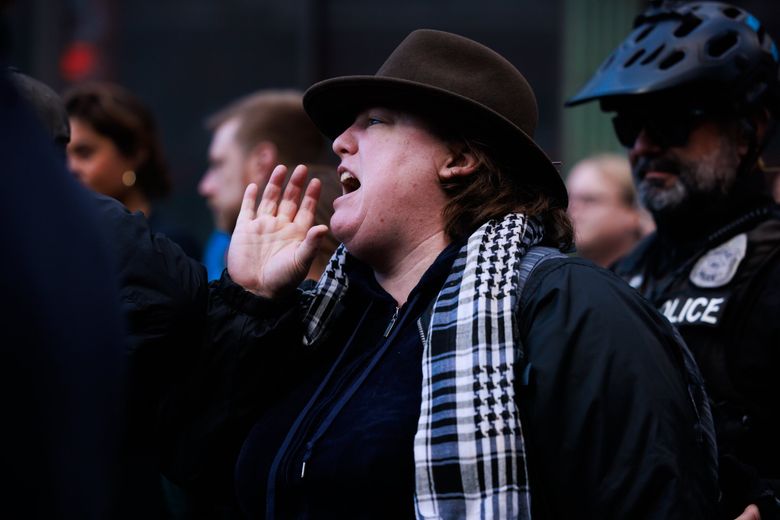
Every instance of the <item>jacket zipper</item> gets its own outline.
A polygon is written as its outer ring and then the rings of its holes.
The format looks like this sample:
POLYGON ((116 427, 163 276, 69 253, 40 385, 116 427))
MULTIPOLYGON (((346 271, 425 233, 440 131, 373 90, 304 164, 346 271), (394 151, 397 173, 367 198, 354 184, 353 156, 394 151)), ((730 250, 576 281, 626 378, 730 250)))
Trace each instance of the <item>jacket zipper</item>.
MULTIPOLYGON (((310 418, 305 427, 300 430, 303 434, 299 442, 294 443, 290 450, 290 462, 295 461, 295 453, 298 452, 301 446, 301 441, 307 438, 311 439, 306 444, 303 456, 300 463, 300 479, 304 478, 306 469, 306 465, 312 453, 314 445, 317 439, 319 430, 311 427, 319 420, 321 426, 328 416, 322 419, 322 412, 328 408, 331 403, 335 400, 338 408, 338 400, 346 393, 342 391, 342 383, 346 381, 355 380, 352 376, 356 373, 363 371, 367 366, 371 364, 371 357, 369 357, 367 364, 360 364, 352 370, 343 374, 330 395, 317 406, 313 408, 311 413, 310 418)), ((383 334, 383 338, 387 339, 391 333, 399 317, 400 307, 396 307, 383 334)))
POLYGON ((354 370, 344 374, 340 379, 339 384, 325 401, 316 406, 305 427, 295 432, 301 436, 287 451, 287 461, 285 465, 288 469, 284 473, 290 474, 290 466, 297 459, 295 455, 300 449, 305 439, 310 439, 305 444, 305 449, 300 461, 300 472, 296 474, 301 479, 305 478, 307 465, 310 459, 317 441, 324 434, 343 407, 352 396, 386 351, 389 346, 394 340, 398 330, 394 330, 400 314, 400 306, 396 308, 383 335, 385 339, 380 347, 368 360, 368 364, 362 364, 354 370), (351 380, 352 382, 345 391, 341 391, 340 383, 351 380), (323 418, 321 412, 327 408, 330 403, 334 401, 335 396, 335 403, 323 418), (311 426, 319 421, 318 427, 312 430, 311 426), (351 377, 356 373, 358 377, 351 377))
POLYGON ((306 464, 311 455, 313 446, 313 442, 309 441, 306 445, 306 449, 303 456, 302 460, 301 467, 300 479, 303 479, 305 474, 306 464))
POLYGON ((387 338, 392 330, 397 320, 399 313, 399 307, 396 307, 393 315, 391 318, 383 335, 384 338, 387 338))
POLYGON ((426 332, 424 331, 423 326, 420 320, 417 320, 417 326, 420 338, 424 349, 428 349, 428 344, 426 336, 426 332))
POLYGON ((306 439, 311 439, 316 432, 318 424, 322 423, 324 414, 327 417, 327 412, 333 402, 338 402, 344 390, 344 383, 352 379, 354 374, 360 372, 370 362, 370 358, 366 363, 362 363, 351 370, 342 374, 338 381, 334 383, 333 390, 323 400, 315 404, 309 411, 306 418, 296 433, 298 438, 291 443, 281 469, 283 477, 289 482, 297 476, 303 480, 305 473, 306 465, 312 453, 314 443, 310 440, 306 442, 303 456, 300 462, 300 472, 294 471, 298 467, 296 454, 300 453, 306 439))
POLYGON ((319 414, 310 414, 313 408, 317 407, 317 400, 322 392, 324 391, 353 341, 358 330, 362 327, 363 321, 367 315, 371 304, 362 316, 344 348, 339 354, 320 384, 312 395, 308 402, 298 415, 278 450, 269 470, 266 493, 266 517, 272 519, 276 517, 276 485, 280 470, 284 476, 290 474, 284 469, 290 465, 290 457, 296 452, 309 429, 314 417, 319 414))

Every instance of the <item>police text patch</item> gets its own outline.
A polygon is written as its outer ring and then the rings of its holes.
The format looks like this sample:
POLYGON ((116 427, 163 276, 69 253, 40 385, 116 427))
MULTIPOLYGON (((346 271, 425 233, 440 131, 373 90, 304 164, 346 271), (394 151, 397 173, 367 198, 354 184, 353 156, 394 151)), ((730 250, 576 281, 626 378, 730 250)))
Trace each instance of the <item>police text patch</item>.
POLYGON ((727 300, 727 296, 722 294, 715 296, 677 296, 666 301, 661 305, 660 310, 671 323, 677 325, 703 325, 716 326, 722 316, 727 300))

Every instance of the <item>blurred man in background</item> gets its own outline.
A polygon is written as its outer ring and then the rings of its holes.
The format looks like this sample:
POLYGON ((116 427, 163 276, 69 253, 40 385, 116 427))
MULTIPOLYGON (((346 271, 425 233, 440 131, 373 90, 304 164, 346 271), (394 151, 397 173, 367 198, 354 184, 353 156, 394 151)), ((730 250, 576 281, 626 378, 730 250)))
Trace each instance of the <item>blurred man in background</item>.
MULTIPOLYGON (((207 244, 204 259, 210 280, 219 278, 225 266, 225 258, 230 236, 235 226, 246 185, 256 183, 262 192, 274 167, 281 163, 291 169, 298 164, 308 164, 312 176, 322 180, 323 191, 318 210, 317 223, 328 224, 334 199, 342 193, 335 171, 321 165, 326 149, 325 140, 303 110, 301 93, 296 91, 262 90, 239 99, 208 118, 207 127, 213 134, 209 150, 209 168, 199 184, 198 191, 206 199, 214 217, 215 229, 207 244)), ((325 264, 337 245, 336 240, 330 237, 325 242, 322 253, 312 268, 311 277, 318 278, 325 264)))
POLYGON ((576 238, 575 243, 579 255, 592 261, 601 267, 607 267, 629 252, 639 240, 655 228, 648 214, 639 206, 631 175, 630 164, 625 157, 614 154, 601 154, 585 158, 574 165, 567 178, 567 187, 569 194, 569 212, 574 225, 576 238))
POLYGON ((759 159, 780 109, 777 48, 760 21, 740 8, 715 2, 656 2, 636 19, 634 30, 568 104, 599 100, 603 110, 614 113, 614 127, 620 142, 627 147, 641 200, 652 213, 658 229, 615 267, 615 271, 657 305, 671 322, 676 324, 697 359, 708 386, 718 436, 722 498, 720 518, 733 518, 751 503, 759 505, 762 518, 778 518, 780 487, 780 417, 777 400, 780 393, 778 342, 780 330, 780 214, 769 193, 759 159))

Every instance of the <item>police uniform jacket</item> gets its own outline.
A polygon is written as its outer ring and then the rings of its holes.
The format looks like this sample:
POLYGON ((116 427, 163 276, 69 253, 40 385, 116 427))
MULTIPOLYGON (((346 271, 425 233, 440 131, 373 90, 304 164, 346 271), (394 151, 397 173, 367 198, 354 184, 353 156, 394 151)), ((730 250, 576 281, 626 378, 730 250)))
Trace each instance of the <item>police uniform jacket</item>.
POLYGON ((762 517, 766 518, 775 507, 772 490, 780 496, 780 291, 780 211, 767 199, 756 197, 753 205, 743 205, 713 231, 687 243, 672 242, 656 234, 647 237, 631 254, 616 265, 614 270, 651 301, 680 331, 700 366, 711 401, 718 437, 725 518, 734 518, 750 502, 762 504, 762 517))

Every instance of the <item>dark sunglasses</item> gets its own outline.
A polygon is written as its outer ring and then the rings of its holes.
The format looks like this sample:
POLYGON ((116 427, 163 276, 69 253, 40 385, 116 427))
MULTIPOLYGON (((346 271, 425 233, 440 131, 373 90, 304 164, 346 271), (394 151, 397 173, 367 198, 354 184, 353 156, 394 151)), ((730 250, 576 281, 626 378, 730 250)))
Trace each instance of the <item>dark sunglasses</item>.
POLYGON ((666 110, 655 114, 645 113, 618 112, 613 118, 613 125, 617 138, 622 145, 629 148, 633 147, 640 133, 644 130, 652 142, 662 148, 681 146, 687 144, 691 132, 705 119, 706 115, 704 111, 696 109, 689 110, 671 111, 666 110))

